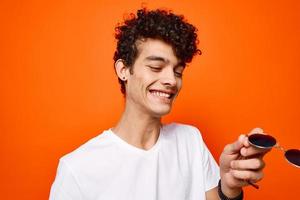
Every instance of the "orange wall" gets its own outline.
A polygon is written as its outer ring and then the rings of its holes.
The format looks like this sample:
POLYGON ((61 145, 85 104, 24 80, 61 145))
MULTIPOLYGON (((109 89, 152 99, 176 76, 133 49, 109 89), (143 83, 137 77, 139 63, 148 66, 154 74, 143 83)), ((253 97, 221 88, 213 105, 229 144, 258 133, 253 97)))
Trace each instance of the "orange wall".
MULTIPOLYGON (((122 112, 123 101, 113 69, 112 58, 115 46, 113 35, 114 26, 123 19, 123 13, 133 12, 141 6, 141 1, 81 1, 0 1, 1 34, 0 59, 0 128, 1 136, 0 145, 1 199, 47 199, 54 178, 59 157, 71 151, 90 138, 115 124, 122 112)), ((198 0, 188 1, 160 0, 147 2, 149 8, 166 7, 184 15, 199 28, 200 46, 204 54, 196 58, 188 68, 184 76, 184 87, 171 115, 166 117, 165 121, 175 121, 193 124, 200 128, 213 154, 217 159, 225 144, 236 139, 238 135, 258 126, 275 136, 285 148, 300 148, 300 92, 300 4, 298 0, 238 1, 228 1, 198 0)), ((265 178, 260 184, 260 189, 246 188, 246 199, 299 199, 299 190, 300 170, 288 165, 280 151, 274 149, 266 158, 265 178)))

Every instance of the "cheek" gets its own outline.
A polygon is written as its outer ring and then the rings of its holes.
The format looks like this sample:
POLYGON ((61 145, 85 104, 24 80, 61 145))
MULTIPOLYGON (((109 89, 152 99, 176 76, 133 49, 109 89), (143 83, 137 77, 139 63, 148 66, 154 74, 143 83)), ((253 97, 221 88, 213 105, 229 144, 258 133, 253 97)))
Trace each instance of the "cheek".
POLYGON ((129 85, 130 87, 131 93, 132 91, 133 95, 135 95, 139 94, 139 95, 144 92, 147 88, 149 82, 147 78, 148 77, 142 76, 134 76, 130 81, 129 85))
POLYGON ((154 82, 154 78, 156 78, 150 75, 152 74, 148 74, 146 73, 141 76, 138 76, 136 77, 137 83, 138 84, 140 88, 145 89, 153 82, 154 82))

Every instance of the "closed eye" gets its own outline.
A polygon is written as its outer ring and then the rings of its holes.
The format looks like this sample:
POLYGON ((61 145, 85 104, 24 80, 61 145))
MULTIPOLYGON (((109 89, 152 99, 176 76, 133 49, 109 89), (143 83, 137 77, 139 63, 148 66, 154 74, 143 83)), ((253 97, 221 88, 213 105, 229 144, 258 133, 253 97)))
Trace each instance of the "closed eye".
POLYGON ((160 72, 162 69, 162 67, 156 66, 147 65, 147 67, 149 67, 152 71, 156 72, 160 72))
POLYGON ((184 74, 180 72, 176 72, 175 70, 174 74, 175 72, 175 76, 181 78, 183 75, 184 74))
POLYGON ((176 77, 180 78, 184 75, 183 74, 185 67, 182 65, 180 65, 174 68, 174 73, 176 77))
MULTIPOLYGON (((163 68, 163 67, 160 66, 146 65, 149 69, 150 68, 151 71, 156 72, 161 72, 163 68)), ((174 75, 179 78, 182 78, 183 74, 183 71, 182 70, 178 70, 177 68, 177 72, 175 69, 174 71, 174 75)))

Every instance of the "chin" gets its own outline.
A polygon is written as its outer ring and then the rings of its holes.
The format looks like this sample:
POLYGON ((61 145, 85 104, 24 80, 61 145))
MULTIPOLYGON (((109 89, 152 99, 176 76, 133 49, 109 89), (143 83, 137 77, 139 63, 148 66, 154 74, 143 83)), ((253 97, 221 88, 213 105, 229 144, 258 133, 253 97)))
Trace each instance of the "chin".
POLYGON ((152 109, 152 112, 154 116, 158 117, 162 117, 170 113, 171 111, 171 107, 167 107, 169 108, 162 108, 152 109))

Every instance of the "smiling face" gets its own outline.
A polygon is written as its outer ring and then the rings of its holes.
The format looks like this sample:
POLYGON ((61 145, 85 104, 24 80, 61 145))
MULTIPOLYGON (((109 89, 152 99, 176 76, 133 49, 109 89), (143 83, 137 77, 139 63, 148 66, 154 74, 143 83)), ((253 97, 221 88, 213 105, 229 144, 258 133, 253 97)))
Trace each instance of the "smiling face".
POLYGON ((126 97, 126 105, 133 109, 137 109, 141 112, 146 113, 154 117, 160 117, 167 114, 171 111, 172 104, 175 98, 178 94, 182 85, 182 74, 184 69, 177 57, 176 57, 172 48, 169 44, 157 39, 151 39, 149 38, 142 41, 137 45, 138 47, 139 54, 132 67, 132 72, 131 74, 127 68, 126 97))

